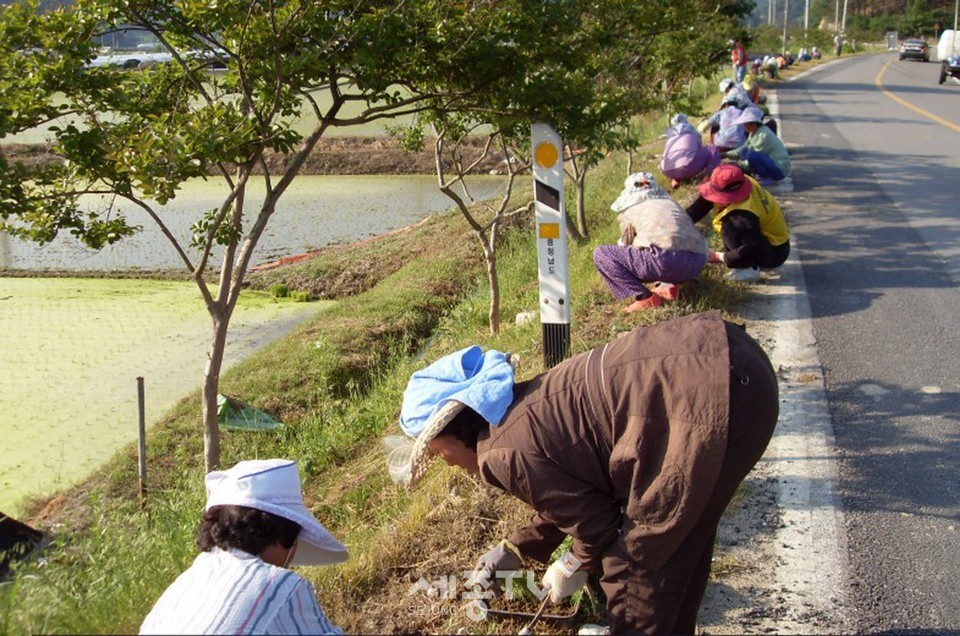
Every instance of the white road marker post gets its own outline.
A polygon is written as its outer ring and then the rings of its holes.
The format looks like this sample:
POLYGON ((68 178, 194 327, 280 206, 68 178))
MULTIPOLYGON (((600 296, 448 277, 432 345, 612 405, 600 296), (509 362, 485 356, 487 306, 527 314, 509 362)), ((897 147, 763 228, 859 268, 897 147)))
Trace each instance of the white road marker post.
POLYGON ((540 315, 543 337, 544 363, 549 369, 569 356, 570 342, 570 313, 568 259, 566 235, 566 212, 563 179, 562 142, 560 137, 547 123, 535 123, 531 127, 534 185, 538 254, 538 273, 540 297, 540 315))

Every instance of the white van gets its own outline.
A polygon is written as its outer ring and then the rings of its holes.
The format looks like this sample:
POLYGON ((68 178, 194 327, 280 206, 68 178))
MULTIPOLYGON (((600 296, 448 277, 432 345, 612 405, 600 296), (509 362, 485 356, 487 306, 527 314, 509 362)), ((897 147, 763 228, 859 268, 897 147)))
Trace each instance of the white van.
POLYGON ((937 46, 937 60, 942 61, 946 59, 950 56, 956 53, 960 53, 960 36, 957 31, 947 29, 943 32, 937 46))

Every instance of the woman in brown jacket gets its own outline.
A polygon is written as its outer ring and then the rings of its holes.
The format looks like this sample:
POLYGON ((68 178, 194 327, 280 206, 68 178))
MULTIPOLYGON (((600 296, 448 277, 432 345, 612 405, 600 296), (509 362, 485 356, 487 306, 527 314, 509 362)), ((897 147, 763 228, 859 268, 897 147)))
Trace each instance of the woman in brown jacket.
POLYGON ((615 341, 575 357, 527 381, 514 383, 508 355, 473 348, 445 357, 413 375, 405 392, 400 424, 414 441, 408 454, 393 452, 391 475, 411 487, 424 475, 431 457, 437 455, 528 503, 536 512, 530 522, 480 558, 474 580, 493 580, 496 571, 517 570, 525 557, 545 563, 567 535, 573 537, 572 548, 549 567, 543 581, 555 603, 576 592, 593 572, 600 576, 613 633, 692 634, 709 573, 717 525, 736 488, 763 454, 778 419, 777 378, 766 354, 740 327, 724 322, 716 311, 638 328, 615 341))

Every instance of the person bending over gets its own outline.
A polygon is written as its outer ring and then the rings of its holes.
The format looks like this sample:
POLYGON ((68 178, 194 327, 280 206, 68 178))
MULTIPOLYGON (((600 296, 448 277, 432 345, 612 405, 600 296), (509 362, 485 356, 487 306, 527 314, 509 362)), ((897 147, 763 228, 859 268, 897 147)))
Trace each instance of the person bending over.
POLYGON ((548 567, 542 581, 553 603, 573 595, 595 573, 605 594, 612 634, 693 634, 710 567, 719 520, 736 489, 764 452, 778 419, 778 386, 773 367, 760 346, 740 327, 723 321, 718 312, 707 312, 638 328, 607 344, 574 357, 529 380, 515 383, 508 354, 473 346, 444 357, 412 375, 403 396, 399 423, 406 435, 385 440, 391 477, 411 489, 423 478, 434 455, 529 504, 536 511, 529 524, 516 530, 480 558, 471 579, 483 588, 496 578, 496 573, 518 569, 525 558, 545 564, 568 535, 573 546, 548 567))
POLYGON ((598 245, 592 256, 596 267, 616 300, 633 300, 622 310, 628 313, 662 305, 663 300, 675 300, 679 295, 677 284, 696 279, 707 261, 709 250, 706 239, 694 225, 684 209, 665 191, 658 186, 652 174, 642 172, 628 176, 624 189, 610 208, 617 213, 621 235, 617 245, 598 245))

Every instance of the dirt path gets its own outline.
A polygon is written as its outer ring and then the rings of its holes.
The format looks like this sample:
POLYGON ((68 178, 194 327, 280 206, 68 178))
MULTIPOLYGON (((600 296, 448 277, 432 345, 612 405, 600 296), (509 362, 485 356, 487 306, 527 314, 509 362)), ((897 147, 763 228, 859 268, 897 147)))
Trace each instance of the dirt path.
MULTIPOLYGON (((380 136, 340 136, 321 139, 302 167, 300 173, 304 175, 339 175, 435 174, 434 150, 430 143, 426 143, 420 152, 406 152, 393 138, 380 136)), ((36 144, 0 144, 8 161, 34 165, 58 160, 48 145, 36 144)), ((288 157, 268 152, 264 157, 274 175, 286 166, 288 157)), ((500 157, 492 156, 480 163, 477 172, 485 174, 499 169, 500 157)), ((465 145, 465 157, 477 156, 482 148, 482 139, 474 138, 465 145)))

